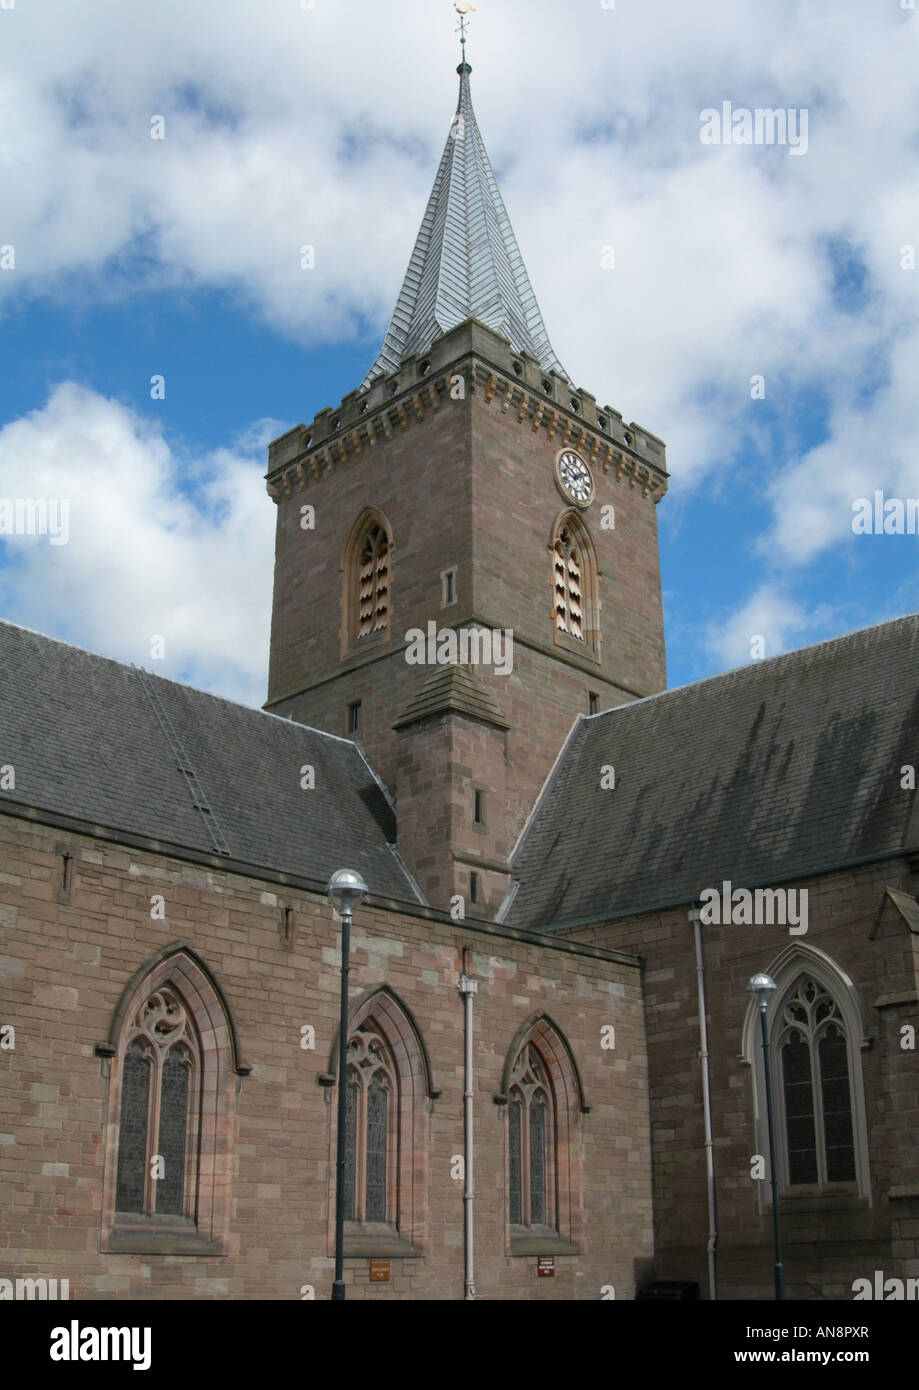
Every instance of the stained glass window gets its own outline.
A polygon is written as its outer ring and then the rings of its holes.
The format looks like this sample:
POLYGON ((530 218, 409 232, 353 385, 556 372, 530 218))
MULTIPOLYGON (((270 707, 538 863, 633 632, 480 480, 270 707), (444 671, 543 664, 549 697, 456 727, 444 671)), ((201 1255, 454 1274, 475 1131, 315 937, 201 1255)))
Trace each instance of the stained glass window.
POLYGON ((509 1174, 510 1196, 510 1220, 512 1224, 522 1225, 521 1177, 521 1117, 522 1105, 518 1098, 511 1099, 509 1110, 509 1174))
POLYGON ((156 1209, 161 1214, 182 1215, 183 1204, 190 1069, 190 1060, 180 1047, 172 1047, 162 1068, 162 1083, 158 1150, 163 1162, 163 1173, 158 1182, 156 1209))
POLYGON ((368 1090, 367 1115, 366 1213, 366 1220, 371 1221, 384 1221, 386 1216, 387 1096, 380 1070, 374 1073, 368 1090))
POLYGON ((186 1216, 193 1212, 194 1194, 186 1190, 186 1181, 192 1089, 197 1071, 197 1045, 188 1015, 179 997, 165 987, 147 997, 138 1010, 122 1063, 121 1084, 122 1088, 116 1188, 116 1211, 145 1216, 159 1215, 186 1216))
POLYGON ((552 1124, 551 1119, 552 1093, 547 1071, 538 1049, 529 1043, 522 1050, 512 1070, 508 1120, 509 1174, 509 1217, 512 1226, 555 1226, 551 1192, 556 1159, 551 1147, 552 1124))
POLYGON ((355 1211, 355 1180, 357 1157, 356 1130, 359 1101, 359 1084, 355 1077, 349 1082, 346 1098, 345 1174, 344 1179, 344 1215, 346 1220, 353 1220, 355 1211))
POLYGON ((147 1160, 147 1138, 151 1063, 144 1043, 138 1039, 129 1046, 123 1062, 119 1152, 116 1192, 116 1209, 125 1212, 141 1212, 143 1208, 147 1160))
POLYGON ((545 1102, 542 1096, 538 1094, 532 1098, 530 1105, 530 1218, 532 1224, 543 1224, 546 1220, 546 1160, 545 1145, 546 1137, 545 1114, 545 1102))
POLYGON ((394 1187, 396 1145, 394 1099, 397 1093, 396 1070, 388 1046, 371 1019, 354 1031, 349 1044, 349 1079, 347 1106, 345 1209, 346 1219, 360 1223, 396 1223, 397 1197, 394 1187))

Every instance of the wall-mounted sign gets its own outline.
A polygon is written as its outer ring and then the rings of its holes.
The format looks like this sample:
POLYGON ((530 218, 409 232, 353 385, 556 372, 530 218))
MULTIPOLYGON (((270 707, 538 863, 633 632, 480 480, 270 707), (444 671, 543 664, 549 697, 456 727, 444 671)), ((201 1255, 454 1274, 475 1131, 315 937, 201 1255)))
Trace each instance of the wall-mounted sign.
POLYGON ((555 1273, 555 1268, 554 1257, 546 1256, 537 1258, 537 1269, 538 1277, 554 1277, 555 1273))
POLYGON ((390 1261, 387 1259, 370 1259, 370 1282, 388 1282, 390 1279, 390 1261))

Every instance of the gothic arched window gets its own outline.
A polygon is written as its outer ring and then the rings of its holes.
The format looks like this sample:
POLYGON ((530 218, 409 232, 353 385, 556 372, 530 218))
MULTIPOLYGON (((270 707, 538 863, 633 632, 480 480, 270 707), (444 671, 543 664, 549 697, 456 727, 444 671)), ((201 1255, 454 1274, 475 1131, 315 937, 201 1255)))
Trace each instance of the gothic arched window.
POLYGON ((576 1131, 587 1108, 580 1079, 569 1045, 558 1028, 544 1015, 536 1015, 521 1027, 506 1056, 501 1088, 494 1101, 507 1107, 507 1254, 578 1253, 577 1242, 583 1233, 582 1160, 576 1131))
POLYGON ((584 640, 583 623, 582 570, 582 559, 577 540, 571 528, 566 526, 557 539, 554 549, 555 622, 557 630, 580 640, 584 640))
POLYGON ((358 588, 358 626, 357 637, 361 639, 387 629, 390 609, 389 541, 385 529, 373 523, 368 529, 363 541, 359 563, 358 588))
POLYGON ((509 1096, 509 1193, 511 1226, 523 1227, 556 1227, 554 1194, 556 1157, 554 1147, 555 1126, 551 1087, 545 1066, 535 1046, 529 1044, 521 1050, 512 1072, 509 1096))
MULTIPOLYGON (((433 1086, 427 1054, 411 1015, 391 991, 379 986, 354 1008, 348 1032, 346 1087, 344 1200, 346 1256, 419 1256, 427 1239, 429 1188, 428 1161, 430 1133, 426 1100, 440 1094, 433 1086)), ((335 1173, 337 1105, 330 1104, 329 1149, 329 1254, 334 1248, 335 1173)), ((337 1039, 330 1058, 330 1070, 319 1081, 333 1089, 337 1083, 337 1039)))
POLYGON ((599 628, 598 571, 593 545, 584 523, 576 513, 570 511, 561 517, 554 528, 550 549, 552 569, 553 618, 556 641, 573 649, 587 650, 599 658, 599 628))
POLYGON ((96 1052, 111 1060, 103 1190, 102 1249, 108 1252, 224 1254, 230 1214, 231 1147, 235 1105, 235 1075, 248 1075, 249 1068, 238 1062, 234 1028, 216 984, 199 959, 185 947, 168 951, 129 984, 116 1011, 108 1043, 99 1045, 96 1052))
POLYGON ((354 1031, 349 1042, 346 1129, 345 1219, 365 1224, 395 1222, 398 1203, 397 1140, 398 1092, 397 1074, 389 1048, 380 1033, 365 1024, 354 1031))
POLYGON ((194 1218, 197 1168, 196 1138, 197 1094, 200 1090, 200 1050, 188 1012, 175 992, 165 987, 147 998, 135 1016, 123 1061, 115 1212, 194 1218))
POLYGON ((775 1046, 782 1090, 788 1183, 792 1185, 825 1185, 856 1180, 856 1170, 846 1030, 838 1005, 830 993, 809 975, 802 975, 784 1002, 780 1016, 776 1021, 775 1046))
POLYGON ((389 634, 392 615, 392 532, 384 516, 375 508, 365 508, 353 526, 344 549, 342 569, 343 577, 343 653, 352 650, 357 645, 384 638, 389 634))
MULTIPOLYGON (((867 1018, 853 982, 823 950, 801 942, 785 948, 766 970, 778 986, 767 1009, 770 1068, 776 1129, 776 1174, 780 1190, 853 1191, 870 1199, 869 1149, 861 1052, 868 1045, 867 1018)), ((748 1008, 744 1029, 743 1054, 752 1067, 755 1153, 768 1154, 768 1130, 764 1062, 758 1004, 753 1001, 748 1008)), ((762 1211, 772 1201, 768 1170, 758 1185, 758 1200, 762 1211)))

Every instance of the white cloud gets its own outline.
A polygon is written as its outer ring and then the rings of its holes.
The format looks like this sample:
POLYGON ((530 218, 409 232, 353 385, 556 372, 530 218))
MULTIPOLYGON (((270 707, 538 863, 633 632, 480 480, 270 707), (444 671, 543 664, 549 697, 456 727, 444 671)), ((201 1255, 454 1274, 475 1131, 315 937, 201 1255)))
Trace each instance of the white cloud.
POLYGON ((266 695, 274 510, 264 492, 264 445, 277 431, 277 422, 267 421, 249 431, 236 449, 222 449, 202 458, 181 456, 166 442, 159 426, 117 403, 69 381, 57 387, 44 407, 0 429, 0 498, 66 501, 70 515, 67 544, 52 544, 48 536, 8 536, 0 539, 0 600, 4 617, 112 656, 258 706, 266 695), (165 660, 151 660, 151 642, 156 635, 165 638, 165 660))
MULTIPOLYGON (((673 509, 686 489, 733 474, 758 426, 751 412, 750 377, 760 373, 785 425, 773 458, 760 562, 791 567, 810 563, 844 535, 853 495, 907 487, 915 472, 905 441, 917 438, 915 364, 919 273, 900 269, 901 246, 917 243, 914 112, 919 108, 919 15, 894 5, 707 0, 570 7, 505 0, 475 14, 469 50, 477 114, 557 353, 578 383, 668 441, 673 509), (807 107, 809 152, 700 144, 700 111, 729 99, 737 106, 807 107), (834 295, 827 245, 839 240, 856 248, 866 276, 864 303, 854 312, 834 295), (830 437, 809 451, 798 443, 796 417, 807 394, 824 400, 830 437), (872 399, 861 399, 863 381, 874 372, 885 383, 872 399), (600 269, 600 246, 616 247, 616 270, 600 269)), ((127 296, 146 282, 228 288, 270 325, 305 345, 365 334, 368 366, 381 339, 411 250, 455 102, 453 14, 422 0, 384 7, 364 0, 262 0, 165 0, 139 10, 118 0, 47 0, 4 13, 0 65, 0 171, 6 206, 0 242, 16 244, 17 271, 0 276, 0 294, 127 296), (153 262, 130 277, 116 266, 141 239, 153 262), (300 270, 300 247, 315 246, 316 270, 300 270), (150 118, 166 118, 166 140, 150 140, 150 118)), ((142 440, 149 469, 166 445, 142 440)), ((167 491, 167 508, 190 505, 167 491)))
POLYGON ((706 647, 719 669, 731 669, 748 664, 753 660, 773 657, 811 641, 819 640, 824 635, 821 629, 826 615, 810 613, 775 586, 763 585, 726 622, 722 620, 710 626, 706 638, 706 647))

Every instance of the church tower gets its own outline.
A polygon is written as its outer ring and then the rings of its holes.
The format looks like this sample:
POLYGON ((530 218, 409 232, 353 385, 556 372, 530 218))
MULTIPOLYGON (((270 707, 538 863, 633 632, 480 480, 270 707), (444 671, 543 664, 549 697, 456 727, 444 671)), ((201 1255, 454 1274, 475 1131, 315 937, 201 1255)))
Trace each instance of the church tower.
POLYGON ((532 804, 576 718, 664 689, 666 682, 656 508, 668 485, 663 442, 571 383, 550 342, 476 122, 464 55, 458 106, 388 333, 378 357, 359 388, 270 445, 268 490, 278 509, 268 711, 360 742, 396 801, 399 851, 431 905, 445 909, 460 894, 471 916, 494 917, 509 887, 507 862, 532 804))

